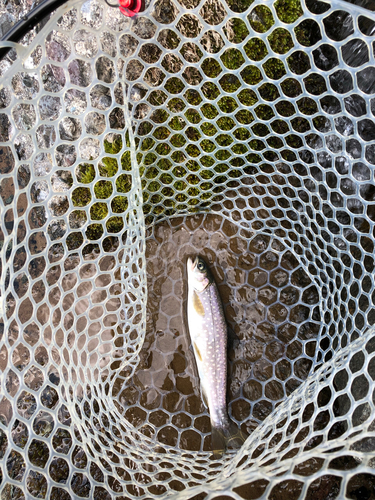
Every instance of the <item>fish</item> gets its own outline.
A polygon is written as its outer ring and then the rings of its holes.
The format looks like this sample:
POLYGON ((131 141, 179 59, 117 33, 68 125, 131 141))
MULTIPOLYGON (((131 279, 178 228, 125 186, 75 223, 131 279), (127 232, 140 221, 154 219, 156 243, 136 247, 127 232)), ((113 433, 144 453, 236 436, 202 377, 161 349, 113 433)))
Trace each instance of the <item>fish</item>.
POLYGON ((226 401, 227 383, 227 326, 218 289, 212 274, 206 263, 202 257, 197 256, 193 259, 188 258, 187 263, 188 287, 187 313, 188 327, 199 375, 202 397, 204 402, 210 413, 212 444, 213 455, 215 459, 221 458, 229 446, 236 448, 241 447, 246 438, 240 429, 228 416, 226 401))

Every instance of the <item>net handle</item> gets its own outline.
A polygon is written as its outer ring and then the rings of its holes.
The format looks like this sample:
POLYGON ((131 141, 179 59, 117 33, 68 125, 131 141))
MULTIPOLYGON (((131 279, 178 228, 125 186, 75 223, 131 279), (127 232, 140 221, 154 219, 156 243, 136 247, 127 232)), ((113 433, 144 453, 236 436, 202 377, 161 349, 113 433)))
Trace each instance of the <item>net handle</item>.
MULTIPOLYGON (((63 4, 67 2, 67 0, 43 0, 37 7, 28 13, 13 26, 6 34, 1 37, 1 42, 18 42, 37 24, 63 4)), ((12 47, 4 47, 0 47, 0 60, 6 56, 12 47)))

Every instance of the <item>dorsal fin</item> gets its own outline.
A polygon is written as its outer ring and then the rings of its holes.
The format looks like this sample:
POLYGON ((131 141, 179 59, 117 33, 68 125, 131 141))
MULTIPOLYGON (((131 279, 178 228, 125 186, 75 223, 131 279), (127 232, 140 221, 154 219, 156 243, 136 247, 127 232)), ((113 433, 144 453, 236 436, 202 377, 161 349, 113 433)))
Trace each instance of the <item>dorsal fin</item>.
POLYGON ((198 315, 203 316, 205 315, 204 307, 196 291, 194 289, 192 300, 194 309, 198 315))

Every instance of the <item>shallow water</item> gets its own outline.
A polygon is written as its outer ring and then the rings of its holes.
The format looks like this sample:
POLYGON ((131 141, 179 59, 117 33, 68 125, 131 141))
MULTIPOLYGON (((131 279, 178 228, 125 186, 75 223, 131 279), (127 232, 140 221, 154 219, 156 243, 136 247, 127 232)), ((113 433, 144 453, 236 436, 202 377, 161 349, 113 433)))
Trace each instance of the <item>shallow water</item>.
POLYGON ((187 283, 186 270, 186 257, 198 254, 204 257, 212 271, 219 289, 229 329, 228 340, 228 407, 231 418, 239 424, 244 432, 249 434, 306 378, 311 368, 316 349, 316 339, 320 330, 319 293, 297 259, 280 240, 267 234, 246 231, 218 215, 207 214, 174 219, 158 224, 149 230, 146 249, 148 296, 146 338, 140 354, 140 362, 133 377, 121 391, 117 399, 124 406, 126 418, 148 436, 154 436, 159 443, 187 450, 210 451, 211 447, 209 414, 201 399, 198 375, 187 329, 186 312, 187 283))

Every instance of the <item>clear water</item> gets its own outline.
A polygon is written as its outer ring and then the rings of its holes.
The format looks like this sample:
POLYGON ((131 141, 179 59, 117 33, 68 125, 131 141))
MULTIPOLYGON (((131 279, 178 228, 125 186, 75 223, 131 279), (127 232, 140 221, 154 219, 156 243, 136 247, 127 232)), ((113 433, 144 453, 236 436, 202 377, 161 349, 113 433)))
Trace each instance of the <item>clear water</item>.
POLYGON ((319 293, 298 261, 279 239, 245 230, 219 215, 206 214, 173 219, 156 225, 149 231, 146 244, 147 280, 148 291, 146 339, 140 354, 140 362, 133 377, 125 388, 118 384, 119 400, 126 410, 126 418, 141 431, 154 438, 161 444, 197 451, 211 451, 209 414, 201 399, 199 380, 187 328, 186 313, 187 283, 186 278, 186 259, 190 256, 199 254, 206 259, 214 275, 223 304, 228 327, 228 406, 230 414, 246 434, 250 434, 272 411, 281 402, 305 380, 311 368, 316 351, 316 340, 320 331, 319 293))

